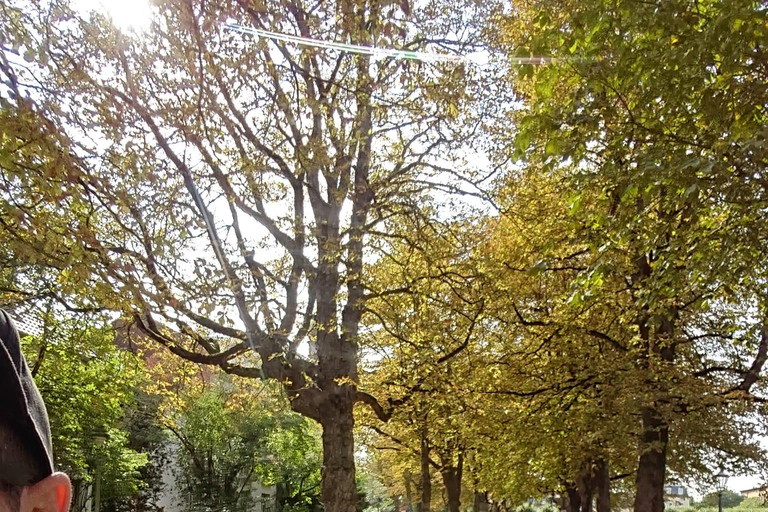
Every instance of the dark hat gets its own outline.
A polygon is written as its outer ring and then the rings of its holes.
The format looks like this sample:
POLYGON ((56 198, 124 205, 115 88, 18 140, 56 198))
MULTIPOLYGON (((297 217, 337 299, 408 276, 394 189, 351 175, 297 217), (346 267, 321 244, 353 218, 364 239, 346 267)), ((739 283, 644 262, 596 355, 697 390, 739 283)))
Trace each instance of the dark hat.
POLYGON ((51 437, 47 413, 41 396, 35 384, 20 348, 19 335, 14 323, 5 311, 0 310, 0 481, 17 486, 27 486, 38 482, 53 473, 51 437))

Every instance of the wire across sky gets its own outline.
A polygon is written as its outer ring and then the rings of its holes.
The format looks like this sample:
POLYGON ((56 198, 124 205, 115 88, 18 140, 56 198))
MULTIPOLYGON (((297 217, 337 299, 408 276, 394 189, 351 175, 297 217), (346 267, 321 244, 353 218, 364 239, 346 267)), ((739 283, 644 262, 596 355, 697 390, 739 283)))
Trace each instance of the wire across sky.
MULTIPOLYGON (((426 62, 447 62, 482 65, 482 60, 478 54, 464 56, 430 52, 424 52, 367 46, 321 40, 259 29, 235 24, 225 24, 228 29, 242 33, 303 46, 328 49, 350 53, 368 55, 379 58, 387 57, 401 59, 414 60, 426 62)), ((548 57, 509 57, 511 62, 517 64, 527 64, 538 65, 552 63, 560 59, 548 57)))

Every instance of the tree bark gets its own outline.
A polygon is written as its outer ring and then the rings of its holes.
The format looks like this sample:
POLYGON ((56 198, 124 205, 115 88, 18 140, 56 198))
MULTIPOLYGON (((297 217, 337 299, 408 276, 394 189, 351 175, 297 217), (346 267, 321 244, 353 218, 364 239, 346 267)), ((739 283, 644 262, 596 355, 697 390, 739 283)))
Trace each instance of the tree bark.
POLYGON ((488 503, 487 493, 483 493, 478 491, 474 491, 473 512, 488 512, 489 508, 488 503))
MULTIPOLYGON (((667 447, 669 439, 669 428, 657 409, 655 402, 641 410, 642 428, 639 443, 639 457, 636 478, 636 492, 634 504, 634 512, 664 512, 664 487, 667 447)), ((639 369, 648 370, 649 357, 657 357, 670 364, 675 361, 675 345, 672 343, 678 312, 675 308, 670 308, 661 315, 657 314, 652 317, 647 306, 642 306, 636 322, 640 337, 646 346, 647 356, 638 357, 639 369), (654 330, 651 326, 654 317, 658 325, 654 330)), ((641 284, 651 275, 652 269, 647 255, 640 255, 635 259, 636 270, 634 281, 641 284)), ((662 391, 656 383, 650 382, 656 392, 662 391)))
POLYGON ((594 486, 597 492, 596 501, 596 508, 597 512, 610 512, 611 508, 610 491, 610 484, 609 469, 607 461, 605 459, 601 459, 596 462, 594 478, 594 486))
POLYGON ((407 469, 403 476, 405 485, 406 497, 406 502, 407 512, 414 512, 413 501, 413 497, 411 483, 412 483, 410 471, 407 469))
POLYGON ((460 512, 460 503, 461 487, 460 480, 455 473, 455 471, 451 471, 450 474, 443 474, 443 478, 446 489, 448 501, 448 508, 449 512, 460 512))
POLYGON ((584 468, 582 473, 579 477, 577 483, 577 489, 579 500, 579 508, 580 512, 592 512, 592 500, 593 496, 592 477, 590 464, 587 464, 584 468))
POLYGON ((325 512, 355 512, 357 503, 357 493, 355 481, 354 444, 353 434, 354 418, 352 413, 354 400, 339 398, 337 407, 327 407, 323 412, 323 417, 321 422, 323 429, 322 439, 323 447, 322 492, 323 503, 325 512))
POLYGON ((448 512, 460 512, 461 486, 463 467, 463 455, 459 454, 458 464, 455 466, 445 466, 440 470, 446 490, 448 503, 448 512))
POLYGON ((565 512, 579 512, 581 502, 579 493, 577 487, 574 483, 566 483, 564 486, 564 492, 561 498, 561 509, 565 512))
POLYGON ((645 408, 642 413, 642 432, 640 445, 641 453, 639 459, 636 480, 636 494, 634 504, 634 512, 664 512, 664 488, 667 448, 669 437, 669 428, 654 408, 645 408))

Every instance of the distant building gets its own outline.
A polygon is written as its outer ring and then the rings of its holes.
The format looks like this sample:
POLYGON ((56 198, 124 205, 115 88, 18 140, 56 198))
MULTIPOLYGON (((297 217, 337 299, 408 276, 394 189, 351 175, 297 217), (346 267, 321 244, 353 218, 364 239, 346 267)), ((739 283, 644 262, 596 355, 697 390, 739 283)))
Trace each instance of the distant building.
POLYGON ((21 337, 30 336, 42 336, 44 332, 44 325, 41 317, 41 313, 34 309, 34 304, 30 303, 21 303, 10 306, 4 308, 15 323, 21 337))
POLYGON ((740 494, 746 498, 750 498, 765 497, 768 493, 768 485, 763 485, 763 486, 745 490, 741 491, 740 494))
POLYGON ((676 508, 691 506, 691 498, 689 495, 687 488, 681 485, 667 485, 664 490, 665 494, 664 498, 665 504, 665 508, 676 508))

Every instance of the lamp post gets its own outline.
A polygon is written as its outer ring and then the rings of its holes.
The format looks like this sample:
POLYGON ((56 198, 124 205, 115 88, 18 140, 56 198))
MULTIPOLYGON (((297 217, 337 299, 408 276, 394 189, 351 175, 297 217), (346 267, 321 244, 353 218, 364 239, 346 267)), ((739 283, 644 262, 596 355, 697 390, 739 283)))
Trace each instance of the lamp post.
POLYGON ((94 486, 94 512, 100 512, 101 492, 102 457, 99 449, 105 444, 108 438, 108 433, 103 430, 96 430, 92 436, 94 444, 97 449, 96 460, 96 472, 94 486))
POLYGON ((726 489, 727 481, 730 476, 721 469, 719 473, 714 477, 716 478, 718 501, 718 512, 722 512, 722 494, 726 489))

